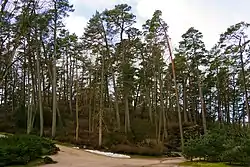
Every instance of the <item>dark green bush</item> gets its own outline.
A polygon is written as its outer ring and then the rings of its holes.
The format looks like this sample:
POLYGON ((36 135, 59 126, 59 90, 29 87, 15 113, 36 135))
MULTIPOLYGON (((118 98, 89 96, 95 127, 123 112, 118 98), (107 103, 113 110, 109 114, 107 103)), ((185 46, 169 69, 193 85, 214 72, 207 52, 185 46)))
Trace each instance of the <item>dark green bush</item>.
POLYGON ((49 155, 57 153, 58 149, 53 142, 47 139, 41 138, 37 136, 27 135, 12 135, 14 136, 9 136, 6 138, 0 138, 0 166, 15 165, 24 165, 31 161, 36 159, 44 155, 49 155))
POLYGON ((185 143, 184 154, 187 158, 193 158, 197 157, 199 158, 203 158, 208 161, 218 161, 234 163, 239 163, 246 164, 250 163, 250 139, 249 130, 242 128, 235 128, 231 126, 225 126, 227 127, 211 129, 206 135, 194 138, 185 143))
POLYGON ((133 146, 120 144, 120 145, 113 146, 110 150, 116 153, 126 154, 133 155, 151 156, 160 156, 164 154, 162 147, 160 146, 154 148, 138 146, 133 146))
POLYGON ((195 157, 205 157, 206 155, 205 156, 204 146, 202 142, 203 142, 202 138, 200 137, 201 138, 191 139, 186 143, 184 150, 184 156, 185 154, 186 158, 190 158, 191 159, 195 157))

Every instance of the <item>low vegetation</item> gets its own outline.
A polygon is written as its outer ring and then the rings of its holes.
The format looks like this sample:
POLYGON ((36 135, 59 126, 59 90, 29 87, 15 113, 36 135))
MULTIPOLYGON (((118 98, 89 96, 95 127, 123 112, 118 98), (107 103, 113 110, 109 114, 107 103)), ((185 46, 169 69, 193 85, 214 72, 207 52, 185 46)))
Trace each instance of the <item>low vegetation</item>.
POLYGON ((190 166, 195 167, 229 167, 229 165, 227 165, 224 163, 216 163, 206 162, 202 162, 198 161, 200 162, 184 162, 179 165, 184 166, 192 167, 190 166))
MULTIPOLYGON (((36 136, 30 135, 11 135, 9 136, 0 138, 0 166, 19 165, 25 165, 32 161, 33 161, 42 157, 43 156, 55 154, 58 152, 59 148, 56 147, 54 143, 50 140, 36 136)), ((46 160, 48 159, 47 157, 46 160)))
POLYGON ((206 134, 189 140, 185 145, 184 154, 186 157, 192 160, 194 158, 201 158, 208 162, 226 162, 230 164, 238 164, 245 165, 250 164, 250 134, 247 128, 238 127, 226 126, 222 128, 217 128, 213 129, 206 134))
POLYGON ((111 150, 114 152, 124 154, 134 155, 149 156, 162 156, 164 153, 162 147, 163 146, 156 146, 155 148, 149 147, 145 147, 144 145, 144 147, 124 145, 116 145, 118 146, 114 146, 111 150))

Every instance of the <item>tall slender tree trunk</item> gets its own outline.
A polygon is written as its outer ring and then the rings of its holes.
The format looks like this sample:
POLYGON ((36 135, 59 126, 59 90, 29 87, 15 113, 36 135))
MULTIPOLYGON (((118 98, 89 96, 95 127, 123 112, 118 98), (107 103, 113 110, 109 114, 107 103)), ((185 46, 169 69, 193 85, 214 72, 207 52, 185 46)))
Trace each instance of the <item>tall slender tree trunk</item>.
POLYGON ((184 78, 183 87, 183 110, 184 118, 184 122, 188 122, 187 107, 187 89, 186 84, 187 80, 188 79, 184 78))
POLYGON ((184 139, 183 135, 182 120, 180 107, 179 100, 179 95, 177 83, 176 78, 175 67, 173 58, 172 53, 171 46, 170 48, 170 43, 166 30, 163 32, 165 33, 165 37, 167 41, 167 46, 169 51, 170 57, 172 64, 172 70, 174 82, 175 89, 176 99, 176 103, 178 112, 179 126, 181 141, 181 148, 183 152, 184 149, 184 139))
POLYGON ((76 66, 76 84, 75 82, 76 88, 76 141, 80 140, 79 139, 79 103, 78 105, 79 101, 78 103, 79 99, 79 95, 78 94, 79 90, 77 89, 79 89, 78 82, 78 71, 76 66))
POLYGON ((101 74, 101 78, 100 93, 100 99, 99 114, 99 134, 98 145, 101 146, 102 144, 102 130, 103 126, 102 128, 103 124, 102 126, 103 113, 103 109, 104 107, 103 102, 104 98, 103 100, 103 95, 104 79, 104 64, 105 62, 103 54, 102 56, 102 60, 101 64, 102 64, 101 74))
POLYGON ((248 92, 246 84, 245 70, 244 68, 243 53, 241 47, 240 48, 240 56, 241 68, 243 80, 244 91, 245 99, 246 111, 248 115, 248 125, 250 128, 250 112, 249 103, 248 96, 248 92))
MULTIPOLYGON (((232 111, 233 109, 232 117, 232 121, 233 125, 235 122, 236 110, 235 112, 236 100, 236 85, 237 84, 233 83, 234 84, 233 87, 233 100, 232 104, 233 106, 232 111)), ((235 74, 233 77, 233 82, 236 82, 235 81, 235 74)))
POLYGON ((134 112, 136 112, 138 101, 140 100, 139 96, 141 84, 139 83, 136 87, 136 94, 134 100, 134 112))
POLYGON ((200 77, 198 81, 199 93, 201 103, 202 115, 202 119, 204 134, 208 133, 207 132, 206 117, 205 112, 205 105, 202 89, 202 85, 201 84, 200 77))
POLYGON ((146 98, 148 109, 150 123, 153 124, 152 107, 152 104, 150 96, 150 93, 151 89, 146 87, 146 98))
POLYGON ((16 71, 18 70, 14 70, 13 72, 13 76, 12 81, 13 79, 12 93, 12 113, 14 113, 15 103, 15 93, 16 83, 17 77, 16 76, 18 72, 16 71))
POLYGON ((37 48, 37 57, 36 62, 37 68, 37 72, 38 88, 38 99, 39 105, 40 121, 40 136, 43 136, 44 126, 43 127, 44 123, 43 112, 42 99, 41 84, 40 68, 40 48, 37 48))
MULTIPOLYGON (((31 109, 31 98, 33 97, 29 97, 33 95, 30 93, 30 88, 29 86, 28 93, 28 100, 27 104, 28 108, 27 113, 27 134, 30 134, 31 130, 31 114, 32 116, 31 109)), ((28 84, 29 82, 29 71, 28 73, 28 84)))
POLYGON ((93 97, 92 84, 91 76, 91 72, 90 71, 89 82, 90 87, 89 90, 89 100, 88 104, 89 102, 88 109, 88 124, 89 134, 92 130, 92 127, 91 129, 92 125, 92 105, 93 105, 92 101, 93 97))
POLYGON ((154 122, 156 130, 155 128, 155 133, 156 137, 155 135, 156 139, 157 139, 159 129, 158 126, 157 122, 158 124, 157 120, 158 122, 157 115, 157 105, 158 107, 157 102, 157 82, 156 73, 154 76, 155 80, 154 84, 153 99, 153 103, 152 103, 154 106, 154 122))
POLYGON ((92 125, 92 130, 90 131, 94 132, 95 130, 95 121, 96 107, 96 86, 94 86, 93 89, 93 104, 92 119, 91 123, 92 125))
MULTIPOLYGON (((163 81, 161 76, 162 76, 160 69, 159 71, 159 75, 160 91, 160 106, 161 110, 160 108, 159 121, 159 127, 158 138, 158 142, 160 142, 161 138, 162 122, 164 122, 164 114, 165 110, 163 96, 163 81)), ((164 135, 165 131, 163 133, 163 137, 164 135)), ((165 130, 167 129, 163 129, 165 130)))
POLYGON ((217 67, 217 85, 216 83, 217 89, 217 104, 218 110, 217 108, 218 112, 217 110, 218 114, 218 119, 220 124, 224 123, 223 122, 223 120, 222 116, 223 116, 221 108, 221 98, 220 94, 221 96, 220 91, 219 84, 220 82, 218 74, 219 74, 219 70, 217 67))
POLYGON ((115 106, 116 118, 117 124, 117 128, 119 131, 121 127, 120 118, 119 107, 118 102, 119 98, 118 97, 118 92, 117 88, 118 89, 116 85, 114 73, 113 69, 111 66, 112 72, 111 70, 112 76, 112 80, 114 89, 115 97, 115 103, 114 101, 115 106))
POLYGON ((69 83, 69 95, 70 93, 69 100, 69 108, 71 116, 73 112, 72 109, 72 102, 73 94, 72 90, 73 82, 73 75, 72 68, 73 70, 72 65, 73 67, 72 63, 71 54, 70 56, 70 67, 69 78, 70 76, 69 83))
POLYGON ((53 103, 52 114, 52 138, 54 138, 56 134, 56 128, 57 122, 56 124, 57 109, 56 92, 56 86, 57 82, 56 77, 57 79, 56 70, 56 60, 57 50, 56 52, 57 47, 56 43, 57 39, 57 11, 57 1, 55 1, 54 4, 54 10, 55 8, 54 17, 54 52, 52 58, 53 61, 52 68, 53 75, 51 76, 53 77, 52 84, 53 103))
POLYGON ((125 111, 125 133, 126 133, 131 131, 130 120, 129 106, 128 99, 128 93, 125 93, 124 97, 125 111))

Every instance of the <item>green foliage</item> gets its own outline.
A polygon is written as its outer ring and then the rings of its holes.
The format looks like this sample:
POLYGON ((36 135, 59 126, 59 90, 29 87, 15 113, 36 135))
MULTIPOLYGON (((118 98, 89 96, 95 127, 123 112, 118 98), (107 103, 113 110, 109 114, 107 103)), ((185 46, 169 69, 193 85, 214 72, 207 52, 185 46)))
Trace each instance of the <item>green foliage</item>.
POLYGON ((248 133, 249 131, 244 128, 236 128, 229 126, 225 126, 227 127, 219 128, 221 129, 216 128, 210 131, 210 132, 203 136, 197 137, 193 139, 190 139, 185 145, 184 151, 184 155, 188 158, 192 158, 196 157, 203 158, 208 161, 220 161, 224 162, 237 163, 248 164, 250 161, 249 162, 250 154, 250 136, 248 133))
POLYGON ((47 139, 41 138, 36 136, 28 135, 12 135, 14 136, 9 136, 6 138, 0 138, 0 166, 15 165, 24 165, 31 161, 36 159, 44 155, 49 155, 57 153, 58 149, 53 142, 47 139))
POLYGON ((193 126, 188 124, 184 124, 183 126, 184 138, 185 140, 189 140, 190 138, 194 138, 199 137, 203 130, 201 126, 197 125, 193 126))

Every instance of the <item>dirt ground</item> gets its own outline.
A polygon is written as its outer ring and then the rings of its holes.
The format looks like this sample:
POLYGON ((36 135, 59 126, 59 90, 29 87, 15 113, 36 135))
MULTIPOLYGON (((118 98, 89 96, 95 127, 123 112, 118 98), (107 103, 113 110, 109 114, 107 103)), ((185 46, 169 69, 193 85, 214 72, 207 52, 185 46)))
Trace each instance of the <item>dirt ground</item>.
POLYGON ((186 160, 183 159, 185 158, 173 158, 151 159, 137 159, 131 158, 133 159, 115 158, 109 157, 90 153, 85 151, 67 147, 63 146, 59 146, 60 150, 61 150, 58 154, 51 156, 52 159, 58 162, 59 163, 54 164, 44 165, 44 167, 178 167, 178 164, 186 160))

